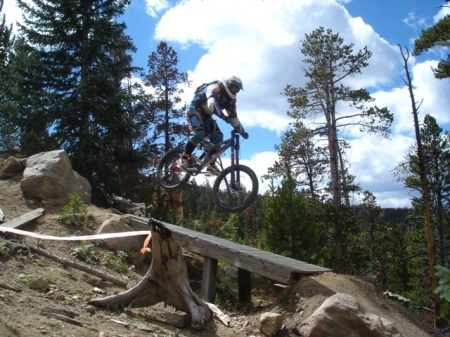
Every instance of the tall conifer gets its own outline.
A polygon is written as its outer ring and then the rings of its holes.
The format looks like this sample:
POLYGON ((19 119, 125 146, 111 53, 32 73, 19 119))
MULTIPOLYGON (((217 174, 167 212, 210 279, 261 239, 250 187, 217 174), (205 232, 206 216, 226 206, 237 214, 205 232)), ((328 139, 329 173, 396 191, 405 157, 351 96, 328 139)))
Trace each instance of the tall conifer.
POLYGON ((93 202, 105 204, 113 193, 121 193, 118 167, 125 161, 134 159, 126 142, 132 132, 132 124, 126 119, 127 93, 121 82, 135 70, 131 65, 132 59, 129 53, 134 51, 134 45, 124 32, 126 25, 115 20, 124 12, 129 0, 108 1, 104 0, 38 0, 28 1, 18 0, 18 4, 24 14, 23 25, 20 25, 20 30, 28 45, 34 47, 36 56, 35 68, 39 67, 40 73, 30 68, 30 73, 39 75, 36 80, 45 92, 45 107, 41 111, 39 103, 32 102, 26 107, 28 114, 48 120, 51 124, 51 136, 57 144, 68 152, 75 170, 90 181, 93 188, 93 202))

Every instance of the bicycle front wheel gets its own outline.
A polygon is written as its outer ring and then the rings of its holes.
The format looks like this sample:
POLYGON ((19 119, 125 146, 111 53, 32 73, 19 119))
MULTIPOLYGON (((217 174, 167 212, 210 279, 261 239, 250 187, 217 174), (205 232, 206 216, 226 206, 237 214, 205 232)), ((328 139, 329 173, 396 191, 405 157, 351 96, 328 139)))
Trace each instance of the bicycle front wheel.
POLYGON ((157 166, 157 170, 156 175, 158 182, 164 189, 169 190, 174 190, 179 188, 186 184, 189 180, 191 175, 179 168, 177 164, 177 160, 182 157, 184 150, 183 148, 174 148, 166 153, 161 159, 157 166))
POLYGON ((257 196, 259 186, 257 177, 253 170, 246 166, 242 165, 236 165, 233 172, 232 167, 228 167, 222 171, 215 181, 213 188, 213 193, 214 201, 220 209, 229 212, 238 212, 243 210, 250 206, 250 205, 257 196))

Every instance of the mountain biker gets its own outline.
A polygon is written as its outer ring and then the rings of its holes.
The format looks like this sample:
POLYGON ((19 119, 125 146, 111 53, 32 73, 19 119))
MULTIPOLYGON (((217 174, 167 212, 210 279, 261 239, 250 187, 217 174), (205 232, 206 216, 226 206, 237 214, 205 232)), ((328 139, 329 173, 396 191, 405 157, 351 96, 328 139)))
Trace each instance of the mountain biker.
MULTIPOLYGON (((193 98, 186 111, 186 116, 190 132, 190 136, 188 141, 185 146, 183 156, 179 159, 178 164, 185 169, 193 166, 194 161, 191 157, 192 152, 205 136, 209 137, 212 144, 217 144, 223 140, 223 135, 216 122, 212 117, 214 114, 228 122, 247 140, 249 134, 245 132, 237 116, 236 107, 236 94, 244 88, 241 79, 236 76, 232 76, 224 81, 216 81, 209 83, 202 88, 198 88, 193 98), (225 110, 227 114, 222 111, 225 110)), ((207 166, 207 171, 214 173, 220 172, 214 161, 207 166)), ((218 149, 213 149, 212 154, 218 149)))

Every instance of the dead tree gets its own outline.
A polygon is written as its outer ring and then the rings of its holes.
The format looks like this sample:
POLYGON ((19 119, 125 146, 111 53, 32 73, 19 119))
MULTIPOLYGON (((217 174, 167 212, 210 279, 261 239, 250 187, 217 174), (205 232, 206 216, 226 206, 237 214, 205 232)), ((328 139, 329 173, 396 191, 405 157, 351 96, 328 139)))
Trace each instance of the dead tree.
POLYGON ((197 297, 191 289, 188 282, 187 271, 181 248, 178 244, 171 236, 171 232, 159 222, 151 219, 149 223, 152 227, 151 249, 152 251, 152 261, 149 269, 141 281, 132 288, 119 294, 97 299, 93 299, 88 303, 97 306, 118 305, 122 307, 133 308, 138 308, 155 305, 162 302, 190 315, 191 321, 191 327, 198 328, 202 328, 205 324, 213 316, 207 304, 197 297))

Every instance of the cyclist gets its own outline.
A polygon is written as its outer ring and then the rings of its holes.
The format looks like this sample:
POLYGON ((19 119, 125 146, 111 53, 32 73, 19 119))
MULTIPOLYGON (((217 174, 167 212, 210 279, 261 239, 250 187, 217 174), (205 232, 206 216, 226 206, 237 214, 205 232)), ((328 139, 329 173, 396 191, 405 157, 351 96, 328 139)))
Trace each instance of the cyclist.
MULTIPOLYGON (((177 164, 183 168, 193 167, 194 161, 191 157, 192 152, 205 136, 209 137, 212 144, 217 144, 223 140, 223 135, 216 122, 212 117, 214 114, 228 122, 247 140, 249 134, 245 132, 237 116, 236 107, 236 96, 239 91, 244 89, 241 79, 236 76, 232 76, 224 81, 215 81, 201 86, 197 89, 193 99, 187 108, 186 112, 186 116, 190 132, 190 136, 185 146, 183 156, 179 160, 177 164), (227 114, 222 111, 225 110, 227 114)), ((207 172, 216 173, 220 171, 215 164, 215 162, 211 162, 207 168, 207 172)), ((214 154, 216 149, 212 149, 214 154)))

